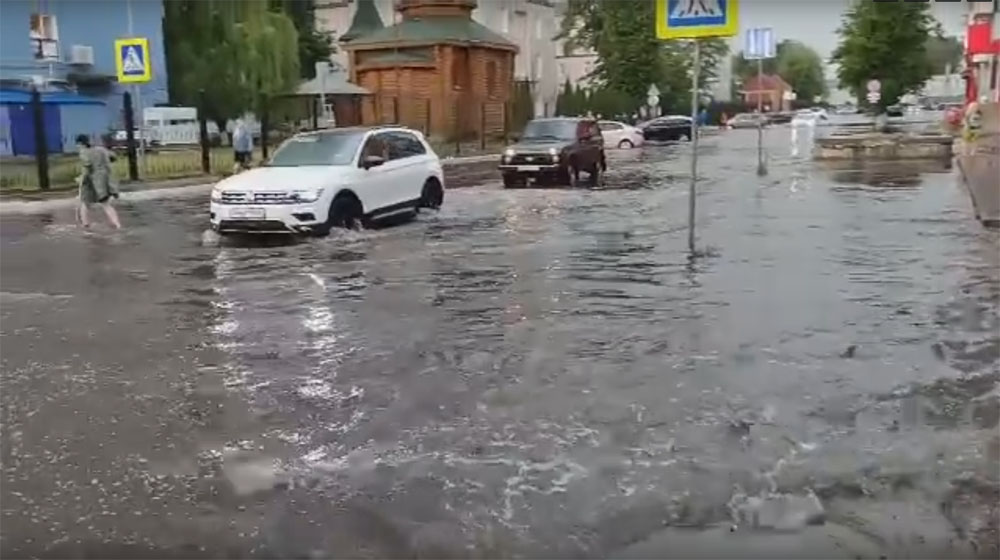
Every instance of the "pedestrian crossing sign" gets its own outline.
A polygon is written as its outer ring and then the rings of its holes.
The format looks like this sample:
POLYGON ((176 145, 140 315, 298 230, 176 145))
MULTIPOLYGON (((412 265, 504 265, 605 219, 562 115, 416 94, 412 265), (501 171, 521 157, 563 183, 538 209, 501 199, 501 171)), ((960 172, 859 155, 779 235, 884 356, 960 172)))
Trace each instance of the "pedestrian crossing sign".
POLYGON ((152 77, 152 72, 149 54, 149 43, 147 38, 126 38, 115 40, 115 57, 118 81, 120 83, 142 83, 149 82, 152 77))
POLYGON ((738 33, 738 0, 656 0, 656 34, 658 39, 684 39, 710 37, 731 37, 738 33))

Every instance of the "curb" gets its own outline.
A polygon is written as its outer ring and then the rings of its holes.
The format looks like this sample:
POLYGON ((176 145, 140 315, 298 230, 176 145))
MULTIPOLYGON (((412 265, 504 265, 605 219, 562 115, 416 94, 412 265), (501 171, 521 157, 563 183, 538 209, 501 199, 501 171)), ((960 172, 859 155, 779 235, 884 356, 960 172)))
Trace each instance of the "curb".
MULTIPOLYGON (((159 183, 152 183, 150 187, 134 190, 125 190, 121 192, 120 201, 135 201, 152 200, 164 198, 180 198, 202 194, 213 186, 219 180, 214 178, 209 180, 181 186, 166 186, 170 183, 175 183, 179 180, 162 182, 163 186, 154 186, 159 183)), ((11 199, 0 201, 0 215, 40 213, 65 208, 70 208, 76 206, 76 195, 75 190, 67 190, 64 196, 55 195, 43 200, 23 200, 11 199)), ((480 155, 441 159, 442 167, 479 163, 493 160, 499 156, 495 154, 480 155)))

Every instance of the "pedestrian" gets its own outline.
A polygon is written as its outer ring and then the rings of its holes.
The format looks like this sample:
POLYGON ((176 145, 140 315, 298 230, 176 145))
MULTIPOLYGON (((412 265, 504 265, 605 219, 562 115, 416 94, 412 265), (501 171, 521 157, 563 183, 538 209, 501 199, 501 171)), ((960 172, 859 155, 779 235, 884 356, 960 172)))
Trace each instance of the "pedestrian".
POLYGON ((707 108, 702 107, 699 113, 699 127, 703 127, 707 126, 708 122, 708 113, 707 108))
POLYGON ((728 124, 728 117, 727 113, 723 111, 721 114, 720 119, 720 129, 724 129, 727 128, 728 124))
POLYGON ((114 182, 111 164, 113 160, 113 154, 103 146, 92 147, 89 137, 82 133, 75 138, 81 165, 81 172, 77 179, 79 188, 79 198, 78 217, 81 224, 86 229, 90 225, 88 208, 89 204, 100 204, 108 220, 115 229, 121 229, 120 221, 116 211, 112 204, 112 199, 118 197, 118 191, 114 182))
POLYGON ((249 169, 252 162, 253 140, 251 135, 242 119, 237 119, 232 138, 234 153, 234 166, 233 173, 235 174, 242 170, 249 169))

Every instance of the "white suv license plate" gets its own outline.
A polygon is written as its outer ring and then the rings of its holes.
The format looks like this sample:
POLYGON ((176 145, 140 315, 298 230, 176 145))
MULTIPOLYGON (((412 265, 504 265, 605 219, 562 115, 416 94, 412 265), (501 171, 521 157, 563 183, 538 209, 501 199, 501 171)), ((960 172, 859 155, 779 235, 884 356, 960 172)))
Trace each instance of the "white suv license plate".
POLYGON ((232 208, 230 214, 232 218, 243 219, 263 219, 267 216, 264 208, 249 207, 247 208, 232 208))

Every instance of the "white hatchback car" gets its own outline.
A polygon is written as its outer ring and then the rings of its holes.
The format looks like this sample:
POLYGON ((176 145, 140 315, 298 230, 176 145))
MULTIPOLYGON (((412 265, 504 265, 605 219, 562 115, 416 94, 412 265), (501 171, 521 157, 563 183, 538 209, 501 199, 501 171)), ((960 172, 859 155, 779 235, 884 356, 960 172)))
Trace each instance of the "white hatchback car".
POLYGON ((266 164, 220 181, 211 192, 210 216, 212 228, 221 233, 272 232, 298 232, 325 235, 334 227, 357 227, 372 220, 426 208, 440 208, 444 195, 444 178, 440 160, 420 132, 402 127, 378 127, 374 128, 338 128, 298 134, 281 145, 266 164))
POLYGON ((618 121, 599 121, 598 125, 601 131, 604 141, 606 147, 624 149, 641 146, 644 142, 644 136, 640 129, 618 121))

